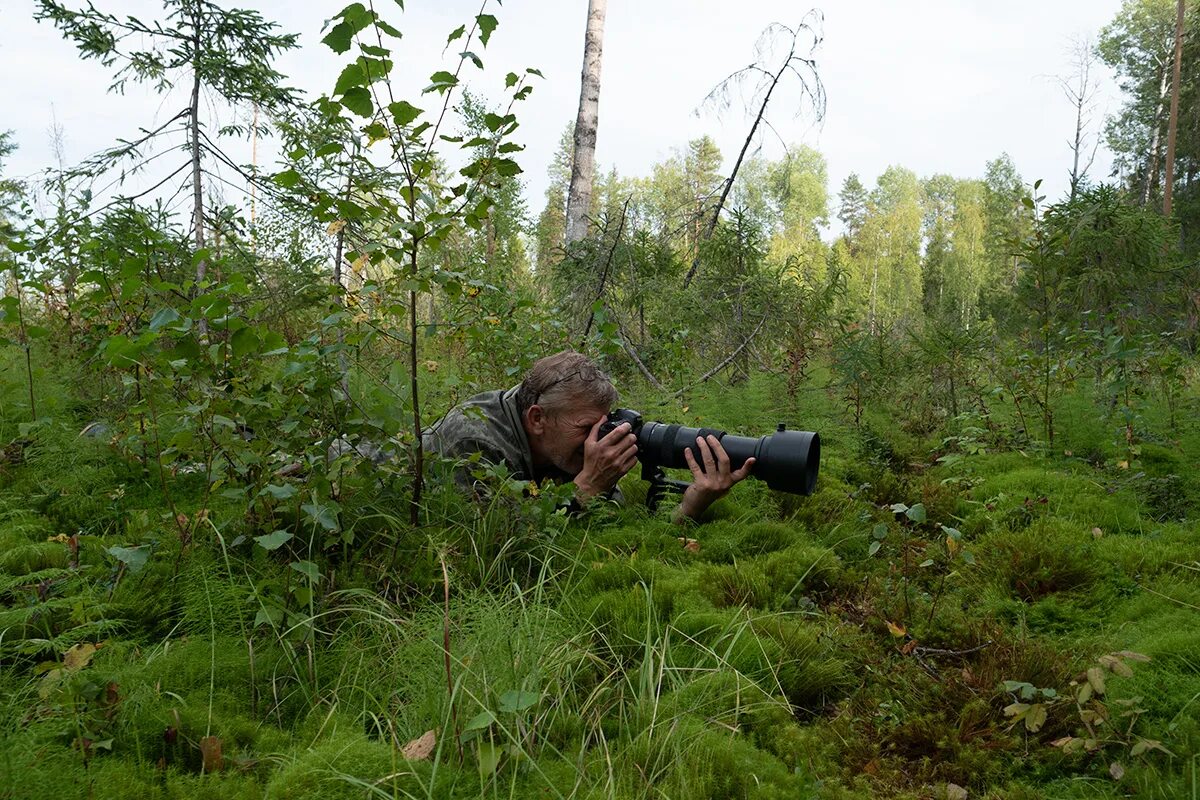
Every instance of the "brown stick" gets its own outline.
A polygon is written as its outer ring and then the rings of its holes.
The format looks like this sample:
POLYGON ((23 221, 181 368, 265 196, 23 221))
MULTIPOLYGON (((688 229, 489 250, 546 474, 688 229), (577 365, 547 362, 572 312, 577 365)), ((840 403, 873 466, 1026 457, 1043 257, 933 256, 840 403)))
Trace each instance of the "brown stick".
POLYGON ((581 350, 585 343, 594 319, 595 312, 594 308, 595 302, 601 299, 610 270, 614 254, 624 228, 627 208, 631 198, 627 198, 623 205, 618 227, 603 268, 599 285, 596 296, 592 303, 593 309, 590 313, 581 340, 581 350))

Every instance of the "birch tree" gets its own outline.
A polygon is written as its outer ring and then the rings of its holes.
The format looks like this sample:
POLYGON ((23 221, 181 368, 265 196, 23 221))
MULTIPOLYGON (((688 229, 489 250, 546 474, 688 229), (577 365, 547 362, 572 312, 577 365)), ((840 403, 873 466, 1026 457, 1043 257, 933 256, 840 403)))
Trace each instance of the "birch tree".
POLYGON ((579 105, 574 132, 574 146, 570 184, 568 197, 565 242, 569 245, 587 236, 587 215, 590 209, 594 178, 594 161, 597 136, 603 30, 606 11, 606 0, 589 0, 579 105))

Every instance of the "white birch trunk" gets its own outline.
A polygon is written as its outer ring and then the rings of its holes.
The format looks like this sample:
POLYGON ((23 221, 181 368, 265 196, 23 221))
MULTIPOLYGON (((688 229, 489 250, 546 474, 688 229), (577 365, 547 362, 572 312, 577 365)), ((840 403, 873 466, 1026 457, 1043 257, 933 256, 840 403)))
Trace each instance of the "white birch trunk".
POLYGON ((603 30, 607 0, 589 0, 578 113, 574 133, 574 147, 567 210, 565 241, 568 245, 587 236, 587 215, 590 209, 594 178, 594 159, 597 136, 603 30))

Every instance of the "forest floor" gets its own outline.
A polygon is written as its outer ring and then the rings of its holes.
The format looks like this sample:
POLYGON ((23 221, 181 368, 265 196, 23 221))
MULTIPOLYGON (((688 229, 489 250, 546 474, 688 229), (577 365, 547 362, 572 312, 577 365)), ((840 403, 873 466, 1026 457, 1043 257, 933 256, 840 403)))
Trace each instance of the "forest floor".
MULTIPOLYGON (((170 511, 156 472, 104 441, 78 435, 91 416, 67 403, 0 464, 0 798, 340 798, 395 797, 697 798, 1200 798, 1200 408, 1193 397, 1174 428, 1148 410, 1131 460, 1120 432, 1083 391, 1063 398, 1053 450, 1025 440, 1014 419, 978 419, 937 432, 906 426, 898 410, 872 410, 858 425, 820 388, 792 400, 767 378, 734 388, 712 386, 657 416, 757 436, 781 421, 822 432, 823 461, 818 490, 807 498, 772 493, 754 480, 738 486, 704 524, 683 529, 638 505, 646 484, 626 478, 627 508, 597 508, 572 521, 547 512, 546 502, 500 497, 482 511, 435 490, 423 528, 406 526, 404 493, 372 480, 346 491, 335 546, 296 527, 286 538, 229 501, 206 497, 200 477, 177 476, 170 511), (204 523, 190 542, 173 534, 172 514, 201 515, 204 523)), ((2 420, 3 442, 19 439, 14 419, 2 420)))

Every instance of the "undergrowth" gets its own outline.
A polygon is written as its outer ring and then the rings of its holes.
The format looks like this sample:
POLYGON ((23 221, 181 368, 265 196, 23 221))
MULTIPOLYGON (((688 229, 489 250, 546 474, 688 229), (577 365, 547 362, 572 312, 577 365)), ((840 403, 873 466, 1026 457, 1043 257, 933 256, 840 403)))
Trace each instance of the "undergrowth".
POLYGON ((274 524, 184 481, 168 509, 153 469, 101 438, 78 436, 87 419, 63 406, 26 438, 19 463, 6 463, 0 502, 0 797, 202 797, 921 798, 962 796, 1015 800, 1039 797, 1195 798, 1200 777, 1200 569, 1196 545, 1195 429, 1180 431, 1175 443, 1146 444, 1135 463, 1124 463, 1103 422, 1065 412, 1059 450, 990 444, 958 459, 942 440, 914 435, 875 410, 856 428, 820 393, 804 395, 787 408, 774 406, 770 383, 755 381, 740 390, 701 389, 661 417, 752 432, 784 418, 821 431, 825 446, 821 480, 811 498, 777 495, 751 480, 715 506, 704 524, 683 529, 635 504, 645 492, 634 474, 625 480, 628 508, 598 507, 573 520, 554 512, 554 500, 499 493, 482 509, 435 485, 422 527, 409 527, 388 484, 349 476, 340 488, 341 523, 354 531, 354 547, 325 545, 314 530, 269 550, 260 541, 274 524), (174 513, 202 522, 183 538, 174 513))

